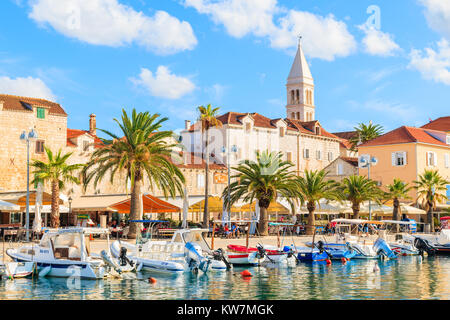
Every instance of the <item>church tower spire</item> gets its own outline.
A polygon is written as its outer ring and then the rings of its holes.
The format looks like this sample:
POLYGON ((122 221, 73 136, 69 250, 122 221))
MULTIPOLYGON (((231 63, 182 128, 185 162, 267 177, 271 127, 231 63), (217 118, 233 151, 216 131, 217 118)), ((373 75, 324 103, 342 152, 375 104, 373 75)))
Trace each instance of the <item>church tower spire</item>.
POLYGON ((299 37, 298 49, 292 66, 288 77, 286 86, 287 88, 287 104, 286 109, 288 118, 304 121, 311 121, 315 120, 314 91, 314 80, 302 49, 301 41, 301 37, 299 37))

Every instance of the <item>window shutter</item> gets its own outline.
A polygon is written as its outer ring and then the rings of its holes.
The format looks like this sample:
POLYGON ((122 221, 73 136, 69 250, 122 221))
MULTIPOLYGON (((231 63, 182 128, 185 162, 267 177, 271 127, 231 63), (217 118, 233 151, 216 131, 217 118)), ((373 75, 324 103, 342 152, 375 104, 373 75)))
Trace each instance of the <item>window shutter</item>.
POLYGON ((395 153, 391 153, 392 165, 392 166, 396 166, 396 153, 394 152, 395 153))
POLYGON ((445 167, 448 168, 450 167, 450 156, 449 154, 445 154, 445 167))
POLYGON ((407 152, 403 152, 402 155, 403 155, 404 163, 405 167, 407 164, 407 152))
POLYGON ((434 151, 433 153, 433 163, 434 161, 433 165, 436 166, 437 166, 437 155, 434 151))

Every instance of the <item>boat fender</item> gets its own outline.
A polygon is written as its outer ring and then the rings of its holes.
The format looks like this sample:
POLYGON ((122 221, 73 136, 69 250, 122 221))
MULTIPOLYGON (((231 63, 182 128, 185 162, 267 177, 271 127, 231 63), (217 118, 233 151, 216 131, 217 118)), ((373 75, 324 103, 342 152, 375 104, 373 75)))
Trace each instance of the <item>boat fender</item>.
POLYGON ((330 259, 327 259, 325 260, 327 265, 331 265, 332 263, 330 259))
POLYGON ((156 284, 157 282, 157 280, 155 278, 151 277, 148 279, 148 282, 152 284, 156 284))
POLYGON ((242 277, 250 277, 254 276, 247 270, 245 270, 241 272, 242 277))
POLYGON ((342 264, 346 264, 347 260, 344 256, 342 259, 341 257, 341 260, 342 264))
POLYGON ((51 266, 48 266, 44 268, 39 272, 39 277, 45 277, 51 270, 52 269, 51 266))
POLYGON ((136 271, 139 272, 141 271, 143 267, 143 263, 140 263, 137 268, 136 271))

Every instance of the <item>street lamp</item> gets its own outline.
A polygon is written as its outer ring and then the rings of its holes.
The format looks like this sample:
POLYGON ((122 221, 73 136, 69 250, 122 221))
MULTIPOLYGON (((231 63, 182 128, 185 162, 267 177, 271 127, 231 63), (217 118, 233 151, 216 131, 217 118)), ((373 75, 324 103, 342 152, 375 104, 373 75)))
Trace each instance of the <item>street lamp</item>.
POLYGON ((232 145, 234 146, 231 146, 231 149, 224 146, 223 148, 222 146, 222 158, 226 156, 227 160, 227 164, 228 180, 228 202, 227 211, 230 217, 231 213, 229 212, 231 211, 230 194, 230 151, 235 154, 237 153, 238 149, 236 145, 232 145))
MULTIPOLYGON (((376 157, 372 157, 369 155, 361 155, 359 159, 359 167, 368 169, 368 179, 370 179, 370 169, 372 166, 376 166, 378 162, 378 160, 376 157)), ((371 200, 369 200, 369 220, 372 220, 371 204, 371 200)))
POLYGON ((33 129, 27 134, 24 130, 20 136, 20 140, 25 143, 27 144, 27 185, 26 206, 26 240, 28 243, 29 239, 29 187, 29 156, 30 142, 37 140, 38 136, 35 130, 33 129))

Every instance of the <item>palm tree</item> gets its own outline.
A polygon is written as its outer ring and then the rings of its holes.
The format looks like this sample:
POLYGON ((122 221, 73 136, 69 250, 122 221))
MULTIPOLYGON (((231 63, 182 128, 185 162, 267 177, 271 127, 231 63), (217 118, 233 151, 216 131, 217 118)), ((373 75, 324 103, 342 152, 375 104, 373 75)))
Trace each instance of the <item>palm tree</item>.
POLYGON ((60 149, 55 155, 49 148, 45 147, 45 151, 47 156, 47 162, 37 160, 33 160, 32 164, 34 176, 32 183, 47 182, 51 183, 51 192, 52 198, 51 207, 50 224, 52 228, 58 228, 60 223, 59 208, 59 200, 60 190, 63 190, 67 182, 78 184, 80 183, 79 179, 73 174, 85 166, 82 164, 68 164, 67 161, 73 153, 68 153, 63 155, 60 149))
MULTIPOLYGON (((183 186, 185 179, 179 168, 170 161, 175 145, 165 141, 172 136, 172 131, 159 131, 167 118, 159 118, 160 114, 138 113, 133 109, 131 119, 123 109, 121 121, 114 119, 122 131, 123 137, 121 138, 106 130, 99 129, 111 138, 102 140, 103 145, 94 152, 83 171, 85 188, 93 179, 94 187, 108 174, 112 184, 117 173, 124 179, 124 183, 131 182, 131 191, 130 220, 142 220, 143 210, 142 205, 143 185, 146 177, 151 191, 156 188, 162 191, 166 199, 170 196, 175 197, 177 192, 183 196, 183 186)), ((130 223, 129 238, 135 238, 140 224, 130 223)))
POLYGON ((241 198, 244 202, 251 203, 257 198, 260 209, 260 220, 258 226, 258 230, 261 235, 268 235, 268 216, 267 211, 271 202, 275 201, 278 195, 288 200, 293 210, 294 202, 297 198, 303 199, 298 190, 297 177, 291 169, 294 166, 289 162, 282 160, 282 152, 278 153, 265 151, 262 153, 256 151, 256 162, 248 160, 233 168, 236 173, 232 177, 235 181, 230 184, 223 192, 223 197, 226 205, 230 207, 241 198), (231 204, 228 204, 228 188, 230 188, 230 200, 231 204))
POLYGON ((409 192, 414 188, 409 186, 409 184, 402 181, 402 180, 394 178, 393 184, 385 186, 388 190, 386 197, 393 200, 393 220, 400 220, 401 212, 400 199, 411 199, 409 192))
POLYGON ((418 180, 414 182, 419 196, 418 198, 418 202, 421 202, 427 211, 427 223, 430 224, 431 230, 432 232, 434 230, 433 209, 435 209, 437 204, 447 200, 447 198, 445 194, 447 189, 446 185, 450 183, 441 176, 437 170, 425 170, 423 174, 419 175, 418 180))
POLYGON ((314 213, 316 209, 316 207, 321 199, 337 199, 337 194, 336 189, 338 185, 335 181, 329 180, 325 180, 327 173, 323 170, 317 171, 313 171, 305 170, 305 177, 298 177, 298 181, 299 191, 303 196, 304 201, 306 202, 309 215, 308 216, 307 234, 311 235, 314 231, 315 219, 314 213))
POLYGON ((338 196, 341 200, 346 200, 352 202, 353 219, 359 219, 360 206, 363 202, 371 200, 379 201, 382 197, 382 192, 378 187, 375 181, 369 179, 364 176, 359 176, 353 175, 343 179, 337 190, 338 196))
POLYGON ((219 120, 217 118, 219 108, 212 108, 211 104, 209 104, 205 107, 200 105, 198 108, 200 115, 198 120, 200 121, 202 126, 201 128, 205 135, 205 191, 205 201, 203 221, 203 227, 208 227, 209 217, 208 199, 209 197, 209 165, 210 161, 209 144, 209 129, 216 127, 222 127, 222 122, 219 120))
POLYGON ((360 143, 364 143, 368 141, 372 140, 383 134, 384 128, 380 125, 374 125, 371 120, 368 125, 361 123, 357 127, 353 128, 355 129, 357 134, 349 140, 352 146, 352 150, 356 151, 357 147, 360 143))

